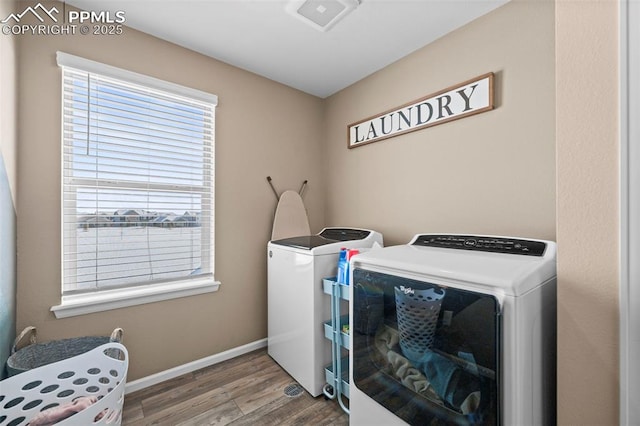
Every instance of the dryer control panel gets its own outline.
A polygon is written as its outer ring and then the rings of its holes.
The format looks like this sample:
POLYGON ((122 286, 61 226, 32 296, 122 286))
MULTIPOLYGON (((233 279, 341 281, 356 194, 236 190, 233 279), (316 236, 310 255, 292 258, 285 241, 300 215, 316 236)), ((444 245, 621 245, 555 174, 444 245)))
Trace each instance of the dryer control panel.
POLYGON ((415 237, 411 245, 468 250, 512 254, 534 256, 543 256, 546 246, 544 242, 529 240, 488 236, 461 235, 455 234, 423 234, 415 237))

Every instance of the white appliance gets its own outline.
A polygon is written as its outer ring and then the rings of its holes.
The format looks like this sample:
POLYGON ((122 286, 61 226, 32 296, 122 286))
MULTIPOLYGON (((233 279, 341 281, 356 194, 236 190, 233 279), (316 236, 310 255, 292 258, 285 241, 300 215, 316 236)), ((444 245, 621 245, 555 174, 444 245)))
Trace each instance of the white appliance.
POLYGON ((556 246, 555 242, 504 237, 446 234, 417 235, 406 245, 388 247, 355 256, 351 259, 350 334, 350 424, 358 426, 420 424, 553 425, 556 419, 556 246), (433 328, 422 327, 433 319, 433 328))
POLYGON ((322 279, 336 276, 338 259, 341 248, 370 248, 376 243, 382 245, 383 239, 380 233, 369 230, 350 228, 325 228, 319 234, 288 238, 269 242, 267 247, 268 257, 268 354, 279 364, 314 397, 319 395, 325 382, 324 369, 331 361, 331 344, 324 336, 324 322, 330 319, 331 297, 323 293, 322 279))

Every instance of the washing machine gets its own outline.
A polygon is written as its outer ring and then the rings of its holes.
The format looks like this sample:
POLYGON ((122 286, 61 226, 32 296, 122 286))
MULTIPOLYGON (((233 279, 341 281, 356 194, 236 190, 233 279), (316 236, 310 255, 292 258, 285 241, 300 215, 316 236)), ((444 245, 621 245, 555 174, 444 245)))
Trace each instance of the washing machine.
POLYGON ((331 342, 324 337, 324 322, 330 319, 331 297, 323 292, 323 278, 336 277, 338 259, 341 248, 357 249, 367 249, 375 244, 383 245, 383 237, 379 232, 363 229, 330 227, 322 230, 319 234, 288 238, 269 242, 267 247, 268 261, 268 354, 313 396, 319 396, 325 383, 324 368, 331 363, 331 342))
POLYGON ((364 426, 419 425, 554 425, 556 420, 556 244, 551 241, 495 236, 449 234, 418 234, 406 245, 387 247, 358 255, 351 259, 350 330, 350 425, 364 426))

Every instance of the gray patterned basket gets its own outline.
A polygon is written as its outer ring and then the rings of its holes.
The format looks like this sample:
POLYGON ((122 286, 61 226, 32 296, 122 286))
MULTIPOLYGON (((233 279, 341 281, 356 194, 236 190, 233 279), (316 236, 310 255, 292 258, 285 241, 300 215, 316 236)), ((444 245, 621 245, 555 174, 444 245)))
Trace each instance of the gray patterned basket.
POLYGON ((420 358, 433 344, 437 322, 442 302, 445 295, 445 290, 432 288, 421 290, 394 287, 395 293, 400 346, 404 355, 412 361, 420 358))
POLYGON ((52 341, 44 343, 36 343, 36 327, 29 326, 25 328, 15 340, 11 350, 11 354, 6 363, 7 372, 9 377, 39 367, 74 357, 92 350, 97 347, 110 342, 122 343, 123 330, 119 328, 114 329, 111 336, 98 336, 78 337, 52 341), (29 335, 30 344, 17 350, 18 344, 29 335))

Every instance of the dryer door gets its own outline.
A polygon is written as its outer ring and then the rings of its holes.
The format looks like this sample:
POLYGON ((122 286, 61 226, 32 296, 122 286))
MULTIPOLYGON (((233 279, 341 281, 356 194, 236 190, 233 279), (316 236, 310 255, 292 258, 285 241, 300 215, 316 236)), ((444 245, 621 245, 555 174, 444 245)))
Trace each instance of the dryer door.
POLYGON ((356 268, 353 272, 353 314, 352 325, 353 377, 355 386, 374 400, 411 425, 438 424, 499 424, 500 318, 500 304, 494 296, 356 268))

